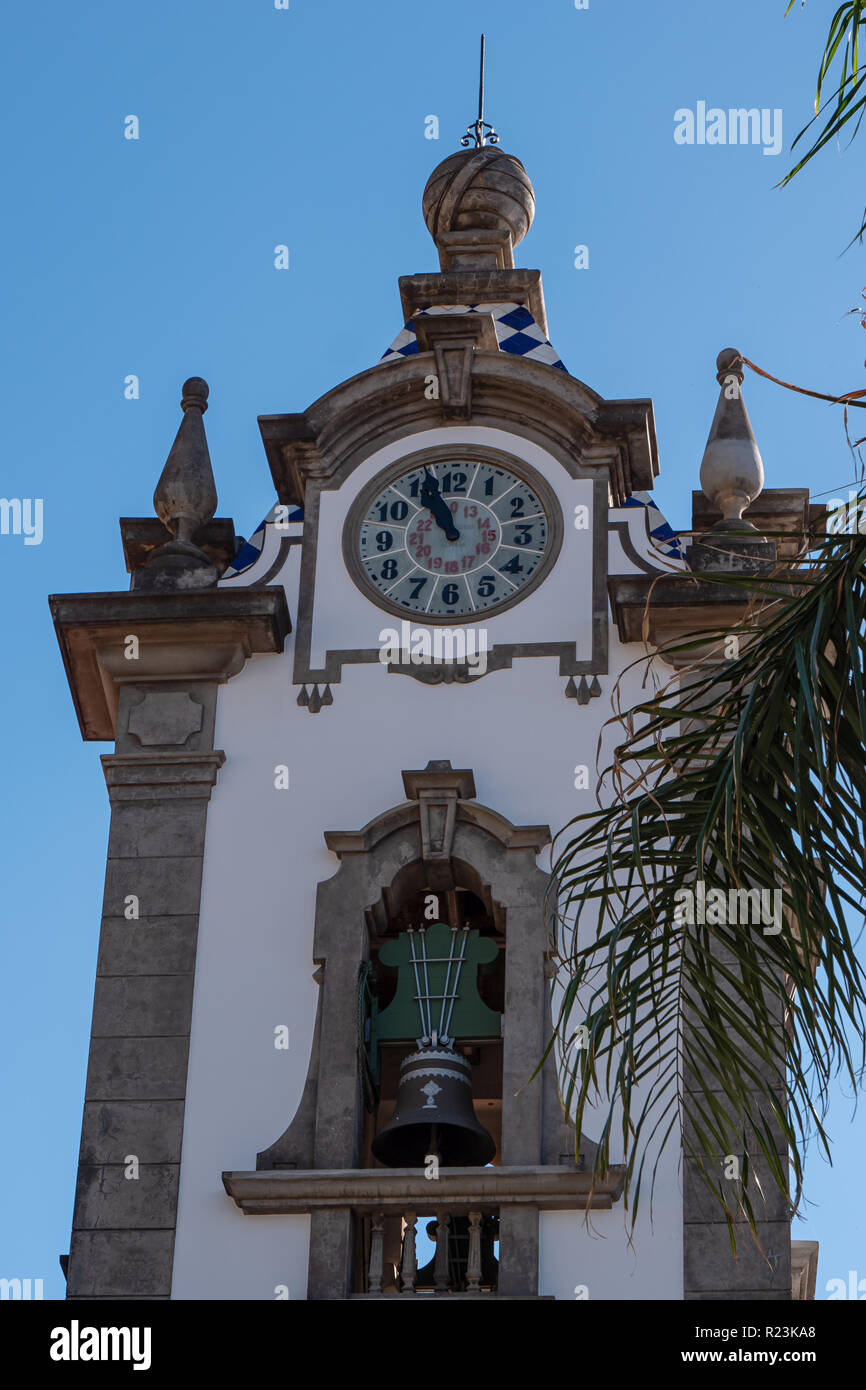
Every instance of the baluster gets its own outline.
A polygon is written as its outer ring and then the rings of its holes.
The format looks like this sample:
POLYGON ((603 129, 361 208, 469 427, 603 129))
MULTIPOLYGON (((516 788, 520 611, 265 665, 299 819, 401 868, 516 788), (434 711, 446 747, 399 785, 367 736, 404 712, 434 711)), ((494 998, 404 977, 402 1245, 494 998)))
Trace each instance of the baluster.
POLYGON ((371 1237, 368 1282, 368 1292, 372 1294, 381 1294, 383 1278, 384 1213, 377 1213, 372 1216, 371 1227, 371 1237))
POLYGON ((469 1212, 469 1219, 470 1224, 467 1263, 467 1292, 473 1293, 480 1292, 481 1268, 481 1230, 482 1212, 469 1212))
POLYGON ((437 1215, 436 1236, 436 1248, 434 1266, 434 1285, 437 1292, 448 1291, 449 1285, 449 1238, 450 1216, 447 1211, 438 1211, 437 1215))
POLYGON ((417 1271, 416 1248, 416 1224, 417 1216, 415 1212, 407 1212, 404 1217, 404 1229, 401 1271, 402 1293, 414 1293, 417 1271))

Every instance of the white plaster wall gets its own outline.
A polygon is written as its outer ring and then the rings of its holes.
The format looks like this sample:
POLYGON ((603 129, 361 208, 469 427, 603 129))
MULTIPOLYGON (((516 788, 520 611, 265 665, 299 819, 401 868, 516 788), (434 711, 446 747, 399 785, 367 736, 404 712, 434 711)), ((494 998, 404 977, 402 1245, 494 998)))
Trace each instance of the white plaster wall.
MULTIPOLYGON (((287 1285, 292 1298, 304 1298, 310 1222, 304 1217, 244 1217, 221 1187, 221 1171, 254 1169, 256 1152, 272 1144, 293 1117, 306 1076, 317 995, 311 955, 316 885, 337 871, 338 861, 324 846, 324 830, 356 830, 404 797, 400 772, 444 758, 475 773, 478 799, 518 824, 549 824, 554 833, 594 803, 593 793, 574 789, 575 765, 594 767, 599 727, 609 715, 613 678, 639 654, 621 647, 611 626, 611 676, 601 677, 603 696, 584 707, 566 698, 556 659, 522 660, 471 685, 430 687, 377 665, 344 667, 332 704, 314 716, 299 706, 292 680, 293 636, 282 655, 255 657, 219 693, 215 745, 227 753, 208 814, 173 1281, 173 1298, 273 1299, 278 1285, 287 1285), (274 790, 274 767, 283 763, 290 768, 290 790, 274 790), (274 1049, 274 1028, 290 1028, 290 1050, 274 1049)), ((378 632, 393 621, 361 596, 344 570, 340 547, 340 524, 354 496, 375 472, 403 452, 468 437, 519 453, 543 473, 560 498, 566 521, 563 549, 554 570, 536 593, 498 618, 486 619, 491 641, 578 640, 580 654, 589 654, 591 537, 570 525, 575 502, 591 502, 587 481, 573 479, 537 446, 488 430, 432 431, 368 459, 339 491, 323 496, 312 663, 330 648, 377 646, 378 632)), ((541 1291, 572 1299, 576 1284, 588 1284, 591 1298, 682 1298, 680 1198, 672 1150, 657 1182, 654 1231, 640 1228, 636 1258, 626 1242, 621 1206, 593 1218, 606 1240, 587 1234, 581 1214, 544 1213, 541 1221, 541 1291)), ((294 547, 281 575, 295 620, 300 548, 294 547)), ((641 552, 646 552, 642 513, 622 512, 641 552)), ((256 568, 232 583, 255 583, 274 554, 270 539, 256 568)), ((634 569, 614 541, 611 568, 623 572, 634 569)), ((638 674, 627 678, 623 699, 640 697, 638 674)))

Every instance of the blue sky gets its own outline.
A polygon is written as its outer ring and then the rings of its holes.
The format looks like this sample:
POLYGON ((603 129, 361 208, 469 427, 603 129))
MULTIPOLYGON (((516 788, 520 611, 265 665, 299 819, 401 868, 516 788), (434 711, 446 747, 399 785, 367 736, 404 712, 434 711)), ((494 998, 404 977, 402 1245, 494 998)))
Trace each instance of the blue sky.
MULTIPOLYGON (((861 387, 865 340, 854 316, 864 282, 864 249, 841 254, 860 221, 866 135, 846 153, 834 148, 789 189, 777 190, 794 136, 808 118, 819 56, 834 4, 813 0, 784 20, 784 0, 729 0, 722 8, 685 0, 595 0, 582 12, 570 0, 294 1, 282 12, 269 0, 165 0, 135 5, 44 1, 8 12, 0 67, 6 213, 0 234, 6 282, 0 494, 45 500, 42 544, 0 535, 0 601, 7 656, 0 691, 3 773, 2 1101, 5 1137, 0 1153, 0 1276, 44 1277, 46 1297, 64 1295, 57 1257, 68 1248, 106 849, 108 802, 98 757, 108 746, 82 744, 50 621, 47 594, 127 588, 117 517, 150 515, 153 489, 178 424, 181 382, 196 373, 212 387, 207 426, 223 515, 248 536, 274 499, 255 416, 296 410, 378 359, 402 326, 397 276, 439 267, 419 209, 429 170, 454 148, 475 111, 478 34, 488 33, 487 115, 535 183, 538 215, 516 261, 543 271, 551 339, 570 371, 605 396, 654 399, 662 469, 655 496, 672 525, 686 528, 717 391, 713 367, 718 350, 733 345, 777 377, 828 392, 861 387), (756 146, 676 145, 674 112, 698 104, 783 111, 783 153, 773 158, 756 146), (290 270, 274 270, 275 245, 289 245, 290 270), (139 116, 140 140, 123 139, 124 117, 139 116), (440 140, 425 139, 425 116, 439 116, 440 140), (128 374, 140 377, 140 399, 123 398, 128 374), (574 269, 575 245, 589 247, 589 269, 574 269)), ((854 472, 838 411, 747 375, 745 393, 770 486, 809 486, 815 494, 845 496, 854 472)), ((866 1272, 862 1175, 866 1123, 840 1091, 831 1114, 836 1166, 814 1157, 807 1172, 808 1219, 793 1234, 821 1241, 818 1298, 828 1279, 866 1272)))

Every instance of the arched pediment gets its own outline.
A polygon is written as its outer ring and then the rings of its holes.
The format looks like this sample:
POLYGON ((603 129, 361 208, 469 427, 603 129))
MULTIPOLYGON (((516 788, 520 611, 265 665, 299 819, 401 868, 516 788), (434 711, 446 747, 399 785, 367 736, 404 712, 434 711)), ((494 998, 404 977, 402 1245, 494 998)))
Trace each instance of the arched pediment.
MULTIPOLYGON (((536 903, 542 899, 548 876, 536 867, 536 858, 551 841, 549 826, 515 826, 506 817, 476 801, 474 777, 469 769, 456 769, 446 760, 429 762, 426 768, 401 773, 407 800, 381 813, 358 831, 325 832, 326 845, 341 859, 340 871, 319 886, 320 904, 341 902, 350 880, 360 893, 368 922, 374 927, 385 902, 416 892, 423 884, 443 891, 458 886, 487 889, 495 901, 503 902, 514 893, 514 881, 521 883, 536 903)), ((317 958, 324 958, 335 945, 317 934, 317 958)), ((326 910, 318 916, 323 923, 333 920, 334 914, 326 910)))
POLYGON ((338 488, 368 456, 390 442, 461 419, 474 425, 488 425, 523 436, 549 451, 572 477, 593 476, 607 470, 613 504, 618 505, 634 491, 651 488, 659 469, 652 403, 648 399, 606 401, 581 381, 547 365, 499 351, 467 347, 457 354, 465 366, 465 381, 452 383, 452 396, 430 399, 426 386, 432 376, 442 377, 442 358, 432 350, 373 367, 341 383, 300 414, 260 416, 258 421, 280 503, 303 507, 307 483, 314 480, 324 489, 338 488))

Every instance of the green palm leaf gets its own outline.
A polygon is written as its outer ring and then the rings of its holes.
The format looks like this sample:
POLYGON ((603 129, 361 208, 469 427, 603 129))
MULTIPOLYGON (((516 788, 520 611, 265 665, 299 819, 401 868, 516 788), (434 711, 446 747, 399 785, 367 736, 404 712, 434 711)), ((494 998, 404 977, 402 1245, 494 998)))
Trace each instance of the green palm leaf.
POLYGON ((574 819, 558 838, 550 898, 555 954, 566 986, 555 1014, 563 1098, 580 1134, 592 1110, 600 1130, 593 1173, 607 1172, 617 1131, 625 1154, 625 1202, 634 1222, 647 1163, 652 1154, 651 1191, 662 1148, 675 1136, 724 1208, 734 1248, 737 1211, 755 1231, 756 1219, 745 1178, 755 1169, 784 1194, 792 1215, 800 1199, 805 1148, 813 1135, 829 1158, 829 1139, 824 1126, 830 1082, 841 1070, 857 1087, 866 1061, 864 980, 845 915, 863 911, 866 876, 866 535, 815 534, 807 566, 757 579, 716 578, 749 588, 755 599, 738 631, 743 655, 724 666, 698 666, 621 718, 628 735, 600 782, 609 786, 610 805, 574 819), (784 911, 782 930, 677 921, 677 891, 693 887, 697 878, 710 888, 779 890, 784 911), (719 1181, 718 1155, 743 1154, 745 1166, 734 1211, 730 1184, 719 1181))
MULTIPOLYGON (((834 13, 819 68, 815 100, 815 115, 799 133, 793 143, 793 149, 823 116, 823 121, 809 149, 777 186, 785 186, 832 140, 847 126, 854 122, 851 139, 858 133, 866 108, 866 75, 859 69, 859 28, 866 23, 866 0, 848 0, 834 13), (835 81, 835 86, 825 101, 824 94, 829 81, 835 81), (838 78, 830 79, 831 69, 841 63, 838 78)), ((850 243, 862 238, 866 228, 866 209, 860 227, 850 243)), ((789 0, 786 16, 794 9, 797 0, 789 0)))

